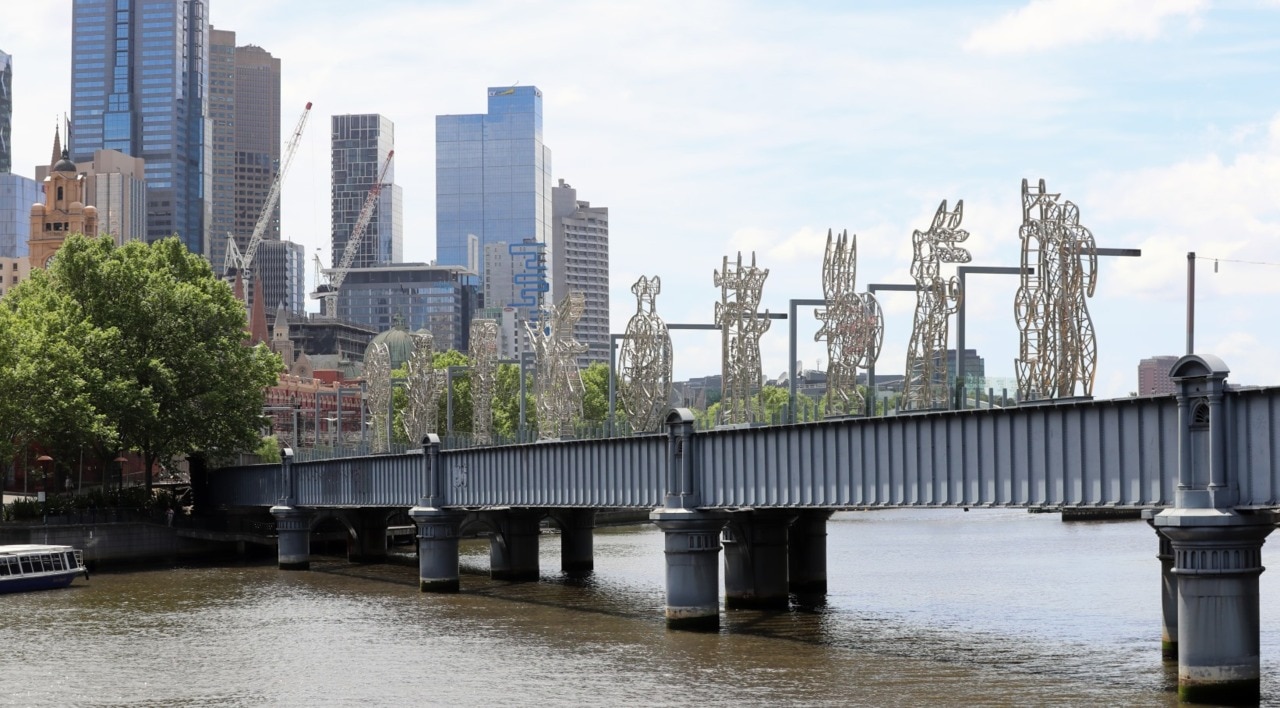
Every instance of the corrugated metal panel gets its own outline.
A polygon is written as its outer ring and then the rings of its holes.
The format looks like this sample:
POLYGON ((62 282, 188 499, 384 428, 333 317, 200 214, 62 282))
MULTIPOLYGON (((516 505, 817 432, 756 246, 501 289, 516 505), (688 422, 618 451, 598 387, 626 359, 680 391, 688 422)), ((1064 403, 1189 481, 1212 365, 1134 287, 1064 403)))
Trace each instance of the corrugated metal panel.
MULTIPOLYGON (((989 410, 928 413, 695 433, 695 477, 704 507, 1087 506, 1167 506, 1174 503, 1178 463, 1178 411, 1173 397, 1149 397, 989 410)), ((651 508, 663 504, 668 463, 666 435, 453 450, 440 453, 446 506, 625 507, 651 508)), ((304 506, 412 506, 425 491, 423 454, 417 452, 293 464, 297 504, 304 506)), ((1229 417, 1232 468, 1239 487, 1240 507, 1272 507, 1280 504, 1280 388, 1230 391, 1224 407, 1229 417)), ((217 469, 210 479, 215 502, 230 506, 268 506, 280 499, 278 465, 217 469)))

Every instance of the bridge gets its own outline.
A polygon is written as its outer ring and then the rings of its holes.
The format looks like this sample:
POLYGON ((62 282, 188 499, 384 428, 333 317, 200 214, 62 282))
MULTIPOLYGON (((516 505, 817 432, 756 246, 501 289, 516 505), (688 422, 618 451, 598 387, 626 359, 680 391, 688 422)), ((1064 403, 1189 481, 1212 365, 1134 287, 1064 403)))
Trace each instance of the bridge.
POLYGON ((537 580, 539 523, 548 516, 562 531, 562 569, 569 574, 591 570, 594 517, 600 509, 645 508, 666 537, 666 619, 672 628, 709 629, 719 626, 720 550, 724 549, 725 607, 786 608, 793 593, 799 597, 826 594, 826 521, 834 510, 857 508, 1100 507, 1142 509, 1157 533, 1162 568, 1163 651, 1179 661, 1179 693, 1185 700, 1257 699, 1259 682, 1258 588, 1262 543, 1275 524, 1272 510, 1280 506, 1280 387, 1236 389, 1226 385, 1227 367, 1217 357, 1187 355, 1173 369, 1178 395, 1110 400, 1068 400, 1009 408, 929 412, 696 432, 688 410, 672 410, 664 434, 442 451, 434 435, 415 453, 293 463, 287 450, 282 464, 221 468, 198 482, 198 503, 225 508, 268 508, 277 521, 280 568, 309 568, 309 532, 319 518, 336 515, 347 523, 355 544, 353 558, 372 559, 384 554, 388 518, 407 509, 418 529, 420 588, 427 593, 459 590, 458 539, 470 528, 490 531, 492 577, 513 580, 537 580))

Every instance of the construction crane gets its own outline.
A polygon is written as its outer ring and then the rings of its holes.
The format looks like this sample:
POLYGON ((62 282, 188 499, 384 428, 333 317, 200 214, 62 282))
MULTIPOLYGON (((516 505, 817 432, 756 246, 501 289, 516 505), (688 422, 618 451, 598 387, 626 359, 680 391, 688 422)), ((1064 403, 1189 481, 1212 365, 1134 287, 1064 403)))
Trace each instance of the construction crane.
POLYGON ((298 146, 312 106, 308 101, 287 144, 281 165, 275 176, 268 192, 253 232, 242 254, 235 242, 233 234, 227 233, 228 243, 226 257, 224 261, 224 273, 229 277, 239 271, 246 282, 250 279, 249 270, 279 200, 283 179, 292 161, 298 146))
POLYGON ((336 304, 338 292, 358 252, 374 208, 390 167, 394 150, 388 152, 387 158, 376 180, 372 185, 346 243, 341 261, 329 274, 328 283, 318 283, 316 291, 311 293, 312 299, 323 299, 322 313, 329 318, 336 318, 337 313, 336 304))

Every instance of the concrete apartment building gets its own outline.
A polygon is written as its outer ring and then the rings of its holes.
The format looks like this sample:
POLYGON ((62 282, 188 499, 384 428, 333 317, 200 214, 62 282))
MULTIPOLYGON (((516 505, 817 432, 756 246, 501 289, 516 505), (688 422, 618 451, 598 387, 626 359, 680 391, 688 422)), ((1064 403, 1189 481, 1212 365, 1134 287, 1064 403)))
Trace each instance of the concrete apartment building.
POLYGON ((607 207, 592 207, 589 202, 577 200, 577 191, 561 179, 553 190, 553 231, 551 245, 551 290, 558 303, 570 291, 581 291, 585 298, 584 314, 575 327, 574 334, 578 342, 588 346, 587 352, 578 359, 579 367, 586 367, 593 363, 609 363, 609 348, 610 321, 609 300, 609 220, 607 207))

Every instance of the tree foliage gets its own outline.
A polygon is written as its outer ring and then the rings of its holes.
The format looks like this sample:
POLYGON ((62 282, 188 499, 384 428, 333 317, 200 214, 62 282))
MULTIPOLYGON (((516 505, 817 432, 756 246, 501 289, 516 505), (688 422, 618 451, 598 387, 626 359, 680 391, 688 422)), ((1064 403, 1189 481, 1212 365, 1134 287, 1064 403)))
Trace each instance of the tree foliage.
MULTIPOLYGON (((226 284, 215 277, 208 263, 172 237, 149 245, 136 241, 117 247, 109 236, 90 240, 74 234, 65 241, 48 270, 36 272, 1 301, 20 337, 17 379, 41 401, 24 424, 27 434, 55 444, 88 444, 105 460, 122 448, 141 452, 148 471, 155 463, 200 450, 215 456, 253 450, 259 445, 260 416, 266 388, 274 384, 283 365, 265 346, 245 347, 245 311, 226 284), (38 349, 40 361, 33 361, 25 349, 38 349)), ((0 337, 0 356, 5 356, 5 344, 0 337)))

